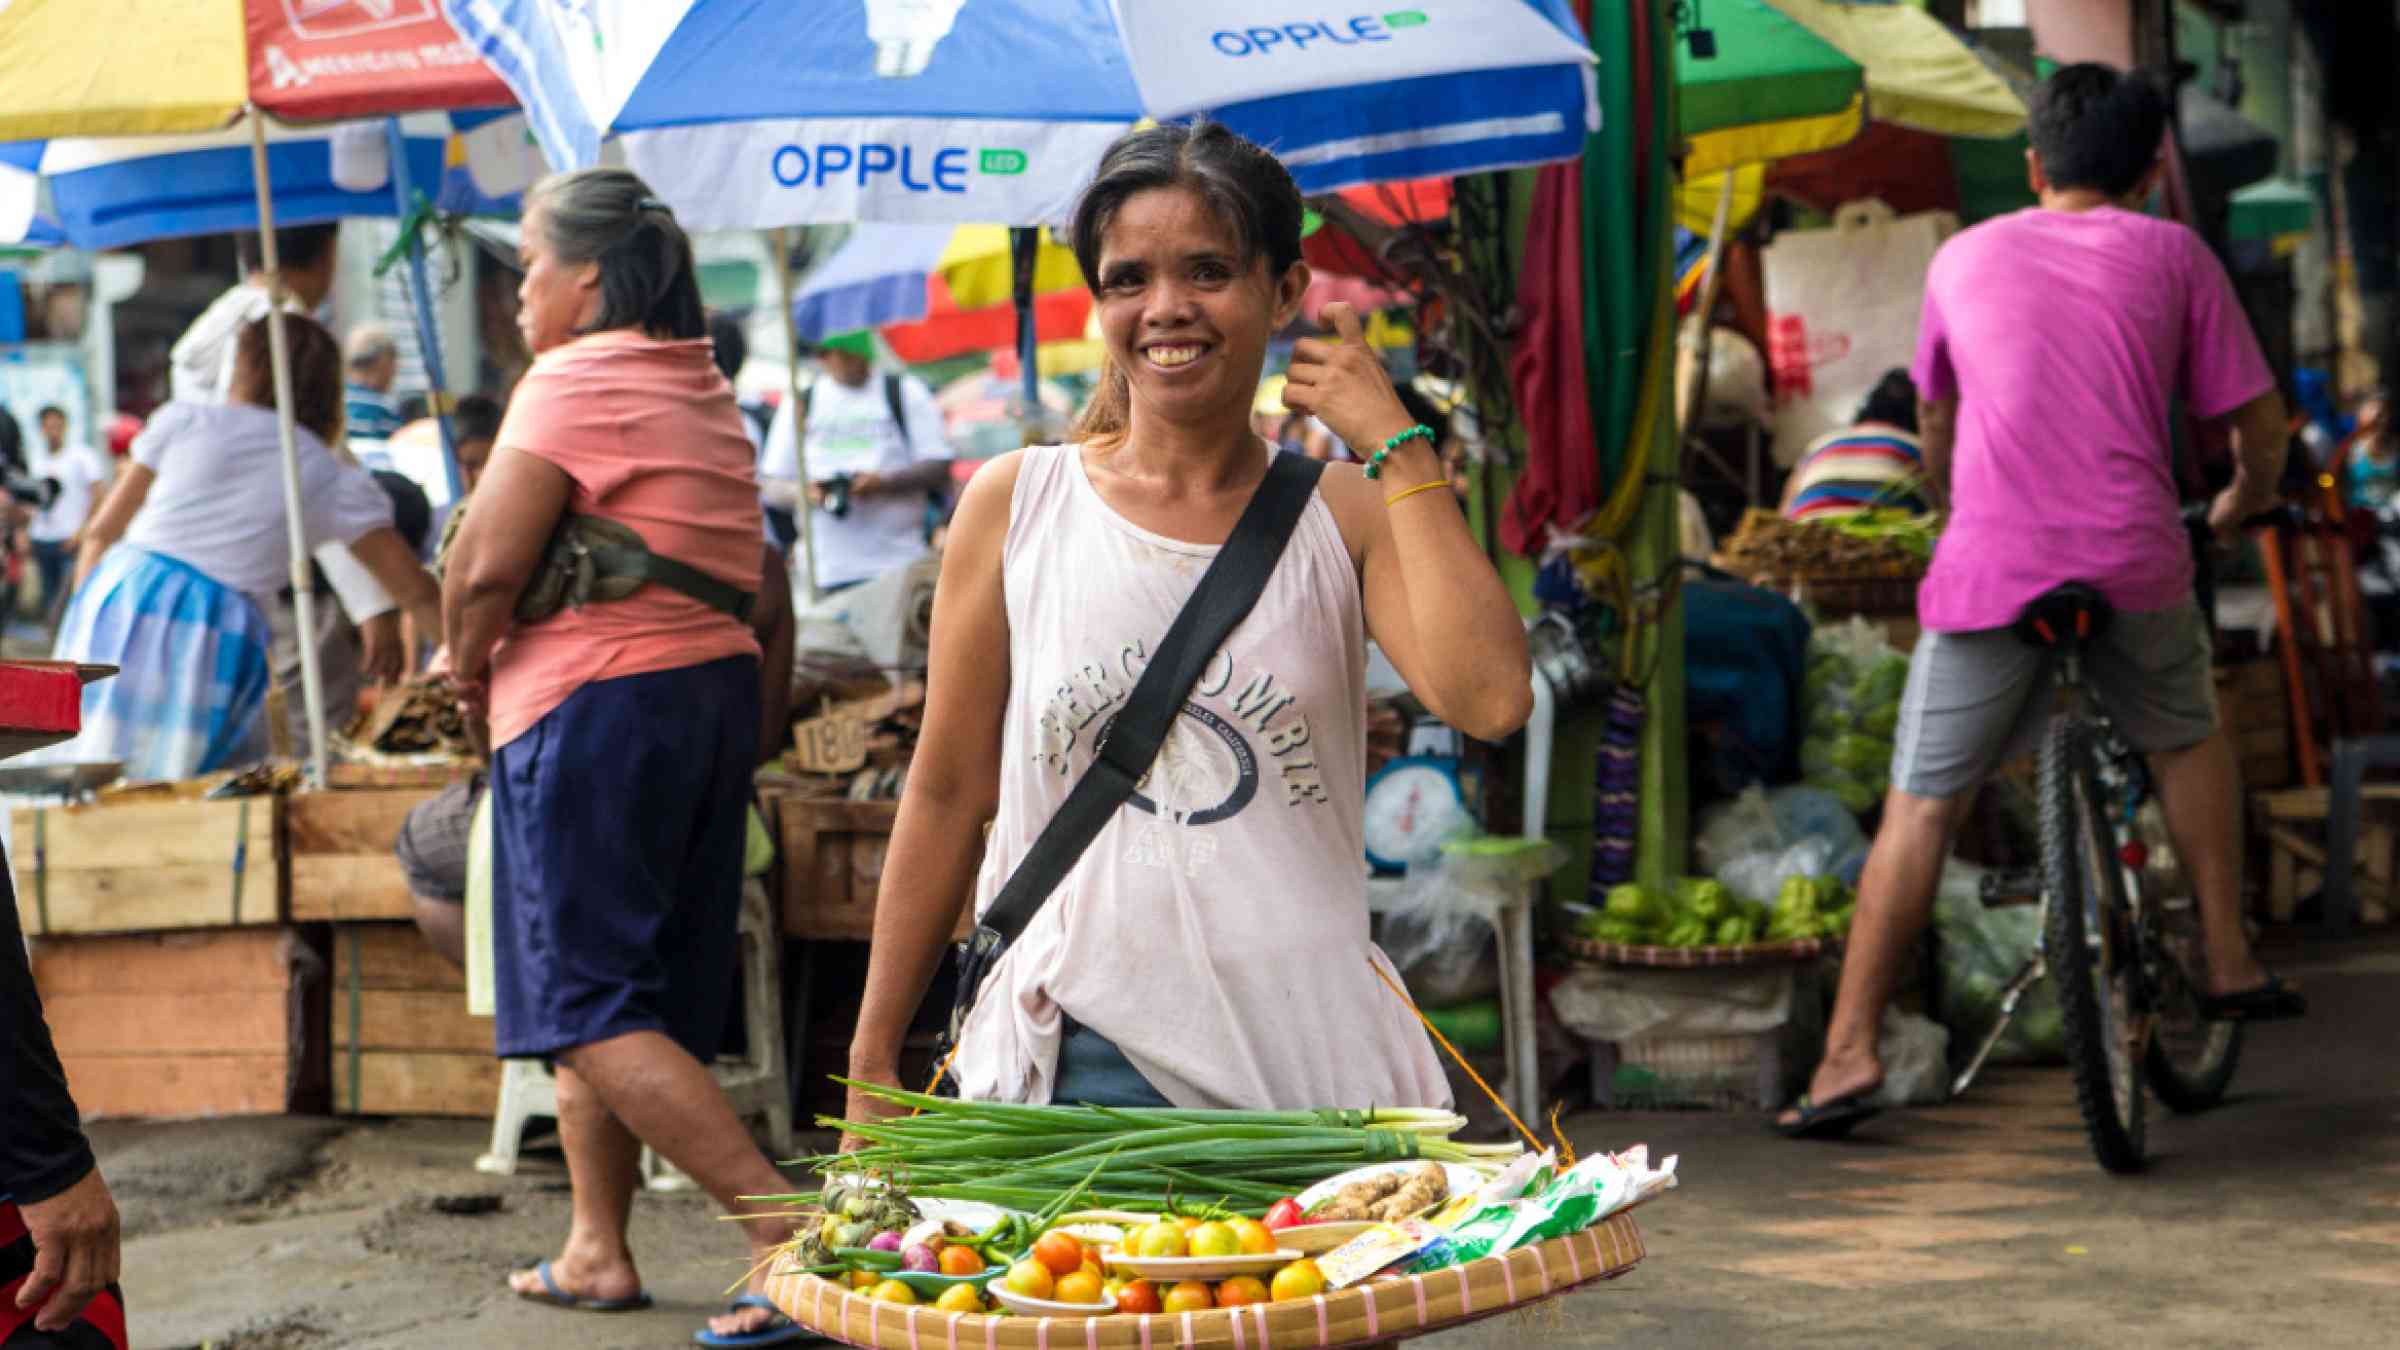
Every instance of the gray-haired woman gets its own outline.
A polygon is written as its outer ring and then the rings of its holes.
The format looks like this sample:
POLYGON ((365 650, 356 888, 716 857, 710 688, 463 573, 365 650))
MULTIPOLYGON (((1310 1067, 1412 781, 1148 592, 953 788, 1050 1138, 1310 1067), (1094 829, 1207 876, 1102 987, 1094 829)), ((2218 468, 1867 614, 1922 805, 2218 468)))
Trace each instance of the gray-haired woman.
MULTIPOLYGON (((742 616, 761 585, 762 529, 751 447, 732 390, 713 362, 688 241, 668 210, 634 174, 603 168, 553 177, 534 188, 523 219, 519 324, 538 359, 515 391, 484 475, 452 547, 443 592, 453 680, 490 716, 495 978, 499 1054, 553 1060, 573 1198, 573 1225, 560 1255, 510 1279, 517 1294, 567 1308, 613 1312, 647 1305, 626 1232, 641 1143, 650 1144, 737 1214, 743 1197, 789 1189, 748 1135, 707 1069, 729 1017, 750 776, 759 728, 759 645, 742 616), (520 623, 517 604, 564 515, 629 526, 649 552, 700 575, 520 623)), ((755 1255, 789 1235, 789 1220, 763 1218, 745 1225, 755 1255)), ((772 1320, 770 1308, 742 1308, 719 1329, 749 1332, 772 1320)))

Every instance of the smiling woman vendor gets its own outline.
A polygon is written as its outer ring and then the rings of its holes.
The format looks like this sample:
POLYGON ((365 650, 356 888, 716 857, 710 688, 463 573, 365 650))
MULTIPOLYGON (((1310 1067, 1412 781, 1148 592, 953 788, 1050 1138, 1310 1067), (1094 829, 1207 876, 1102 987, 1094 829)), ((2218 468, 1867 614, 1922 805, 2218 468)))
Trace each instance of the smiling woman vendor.
MULTIPOLYGON (((1366 640, 1372 636, 1432 712, 1478 738, 1502 739, 1522 724, 1531 703, 1526 641, 1508 594, 1466 527, 1429 436, 1407 413, 1347 306, 1327 307, 1339 337, 1298 343, 1283 400, 1356 447, 1386 447, 1377 470, 1328 465, 1260 597, 1202 675, 1139 794, 1118 810, 991 973, 964 1028, 955 1071, 963 1096, 991 1099, 1274 1109, 1446 1104, 1444 1070, 1369 937, 1362 857, 1366 640), (1295 1006, 1340 1035, 1295 1032, 1295 1006)), ((1276 451, 1252 430, 1251 409, 1269 337, 1294 318, 1311 272, 1299 258, 1303 202, 1281 163, 1220 124, 1136 131, 1111 148, 1074 216, 1072 236, 1108 351, 1108 372, 1074 444, 1031 448, 996 459, 970 481, 954 522, 935 599, 925 724, 888 853, 851 1069, 860 1080, 894 1083, 901 1040, 965 905, 987 908, 1095 755, 1096 743, 1264 478, 1276 451)), ((854 1120, 884 1112, 878 1100, 853 1092, 854 1120)))

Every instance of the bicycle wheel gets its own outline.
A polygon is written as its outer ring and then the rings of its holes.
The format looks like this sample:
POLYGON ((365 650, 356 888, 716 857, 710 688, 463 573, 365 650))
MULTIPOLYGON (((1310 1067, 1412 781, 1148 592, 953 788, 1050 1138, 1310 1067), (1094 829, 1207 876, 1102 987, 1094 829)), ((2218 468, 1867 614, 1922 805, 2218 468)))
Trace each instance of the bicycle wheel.
POLYGON ((2066 1052, 2078 1104, 2097 1158, 2109 1172, 2140 1171, 2144 1161, 2144 1090, 2134 1028, 2136 966, 2126 925, 2127 908, 2114 900, 2118 886, 2113 853, 2099 812, 2089 729, 2079 718, 2062 714, 2048 728, 2039 762, 2040 834, 2045 891, 2043 936, 2046 960, 2058 983, 2066 1052))
POLYGON ((2189 1114, 2212 1108, 2222 1100, 2234 1074, 2243 1044, 2244 1027, 2238 1022, 2205 1019, 2199 1012, 2199 993, 2186 973, 2199 967, 2202 958, 2197 916, 2190 897, 2177 897, 2179 904, 2146 906, 2151 935, 2151 994, 2157 1021, 2144 1063, 2146 1080, 2159 1099, 2176 1113, 2189 1114))

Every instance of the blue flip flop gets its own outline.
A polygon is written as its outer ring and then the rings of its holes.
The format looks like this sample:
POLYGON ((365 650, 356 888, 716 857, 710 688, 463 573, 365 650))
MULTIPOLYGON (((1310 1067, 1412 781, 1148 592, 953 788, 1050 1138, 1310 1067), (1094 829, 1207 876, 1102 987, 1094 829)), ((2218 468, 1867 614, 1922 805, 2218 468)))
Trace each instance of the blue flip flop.
POLYGON ((618 1313, 642 1311, 652 1307, 652 1300, 646 1292, 622 1299, 598 1299, 571 1294, 558 1284, 552 1273, 550 1263, 544 1260, 533 1267, 542 1285, 541 1292, 515 1291, 519 1297, 528 1301, 566 1310, 593 1313, 618 1313))
POLYGON ((694 1342, 704 1347, 732 1348, 779 1346, 826 1340, 816 1333, 796 1323, 763 1294, 748 1293, 737 1298, 727 1307, 728 1314, 754 1308, 766 1310, 773 1314, 766 1326, 755 1332, 726 1336, 705 1328, 695 1333, 694 1342))

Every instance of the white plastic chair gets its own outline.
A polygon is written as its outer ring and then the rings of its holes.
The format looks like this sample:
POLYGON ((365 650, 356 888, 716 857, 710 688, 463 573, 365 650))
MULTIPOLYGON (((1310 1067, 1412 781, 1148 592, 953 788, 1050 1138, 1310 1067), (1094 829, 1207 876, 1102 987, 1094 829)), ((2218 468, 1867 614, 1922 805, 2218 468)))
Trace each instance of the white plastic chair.
MULTIPOLYGON (((748 1048, 745 1059, 720 1059, 711 1065, 711 1072, 741 1118, 763 1117, 767 1145, 778 1160, 790 1156, 794 1148, 790 1090, 781 1013, 783 1008, 780 943, 766 889, 754 878, 745 883, 738 929, 738 953, 748 1048)), ((479 1172, 512 1176, 517 1166, 525 1125, 533 1116, 557 1118, 556 1080, 540 1061, 506 1060, 494 1118, 491 1148, 475 1162, 479 1172)), ((646 1146, 640 1163, 646 1187, 657 1191, 692 1190, 694 1182, 646 1146)))

